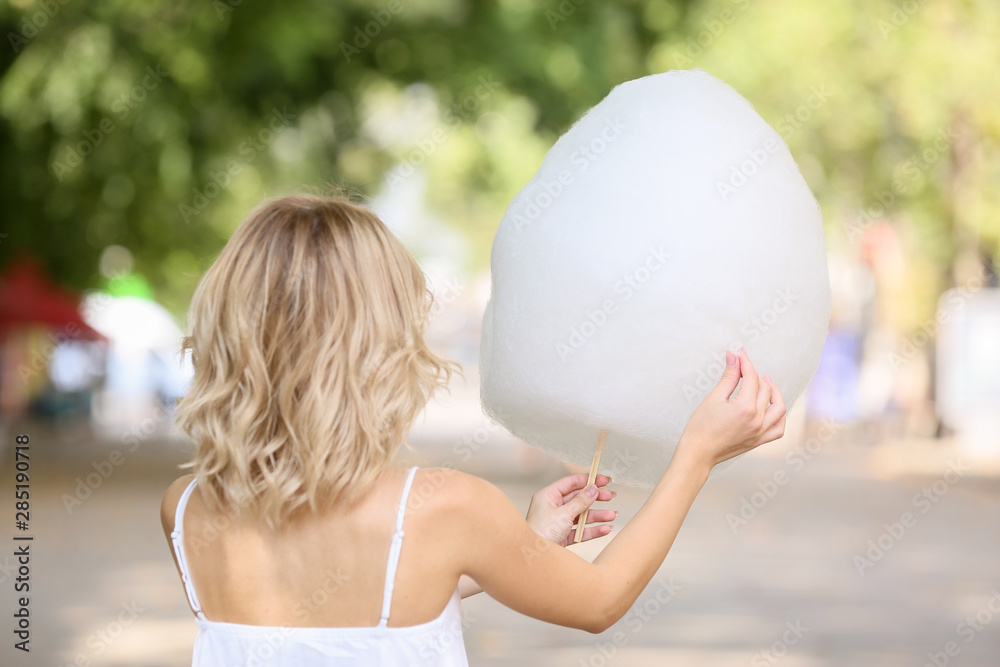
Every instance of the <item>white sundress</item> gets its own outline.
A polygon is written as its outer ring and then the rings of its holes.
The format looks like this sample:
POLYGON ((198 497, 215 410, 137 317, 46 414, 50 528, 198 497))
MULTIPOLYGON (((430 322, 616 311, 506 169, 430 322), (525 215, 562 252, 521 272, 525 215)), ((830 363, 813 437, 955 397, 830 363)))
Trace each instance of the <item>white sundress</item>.
POLYGON ((194 479, 185 490, 177 506, 172 541, 188 598, 196 614, 199 631, 194 644, 192 667, 314 667, 334 665, 376 667, 467 667, 468 663, 464 644, 459 591, 457 587, 441 614, 433 620, 414 626, 388 627, 394 581, 404 534, 402 527, 407 500, 417 466, 409 470, 399 503, 385 578, 381 616, 378 626, 360 627, 296 627, 248 625, 208 620, 202 611, 188 570, 183 541, 183 516, 189 498, 197 483, 194 479))

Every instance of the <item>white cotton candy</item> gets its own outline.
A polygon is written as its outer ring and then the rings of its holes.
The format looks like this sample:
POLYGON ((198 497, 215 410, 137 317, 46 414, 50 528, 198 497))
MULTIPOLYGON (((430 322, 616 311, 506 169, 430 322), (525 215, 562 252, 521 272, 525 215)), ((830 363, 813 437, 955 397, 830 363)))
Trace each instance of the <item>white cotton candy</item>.
POLYGON ((518 437, 569 462, 589 467, 600 428, 610 431, 599 471, 623 482, 649 486, 659 479, 693 410, 722 375, 726 352, 745 346, 759 373, 770 374, 791 406, 814 373, 827 332, 831 300, 820 210, 783 140, 735 90, 701 70, 665 72, 621 84, 579 120, 549 151, 537 173, 511 202, 496 234, 491 254, 492 292, 483 319, 480 366, 484 412, 518 437))

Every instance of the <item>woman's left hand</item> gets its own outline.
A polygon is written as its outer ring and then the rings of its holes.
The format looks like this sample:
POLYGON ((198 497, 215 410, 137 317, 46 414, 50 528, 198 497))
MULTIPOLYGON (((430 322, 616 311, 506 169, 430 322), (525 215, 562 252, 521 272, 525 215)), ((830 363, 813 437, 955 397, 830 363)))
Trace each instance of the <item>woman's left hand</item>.
MULTIPOLYGON (((603 488, 612 480, 606 475, 596 475, 597 496, 593 499, 583 492, 588 478, 587 474, 565 476, 535 493, 532 497, 526 519, 532 529, 540 536, 560 546, 567 546, 573 543, 575 535, 575 524, 582 511, 598 501, 608 501, 617 496, 616 492, 603 488)), ((585 528, 582 541, 606 535, 614 528, 607 523, 617 519, 618 511, 603 509, 588 512, 588 522, 599 524, 585 528)), ((460 578, 459 586, 462 599, 482 592, 482 588, 468 575, 463 574, 460 578)))
MULTIPOLYGON (((526 519, 533 530, 546 539, 561 546, 572 544, 575 536, 575 524, 579 515, 596 501, 609 501, 617 495, 614 491, 604 488, 611 480, 609 476, 599 474, 596 478, 597 496, 591 499, 583 490, 587 485, 588 474, 578 474, 564 477, 535 493, 532 497, 526 519)), ((618 511, 606 509, 590 510, 587 518, 588 524, 593 523, 602 525, 589 525, 584 531, 582 542, 606 535, 612 531, 613 527, 607 523, 613 521, 618 517, 618 511)))

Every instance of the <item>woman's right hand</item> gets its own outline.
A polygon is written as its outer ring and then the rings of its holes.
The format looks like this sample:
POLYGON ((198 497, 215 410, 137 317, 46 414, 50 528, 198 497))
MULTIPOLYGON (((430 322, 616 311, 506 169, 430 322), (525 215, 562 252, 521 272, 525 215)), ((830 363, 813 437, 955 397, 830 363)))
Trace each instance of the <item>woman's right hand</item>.
POLYGON ((784 432, 786 407, 781 393, 769 376, 760 377, 742 348, 738 356, 727 351, 727 366, 719 382, 694 411, 678 443, 675 455, 710 469, 716 465, 782 436, 784 432), (739 394, 730 398, 742 379, 739 394))
POLYGON ((744 352, 729 358, 723 378, 693 414, 677 446, 674 458, 642 507, 591 563, 537 535, 502 491, 482 479, 450 469, 424 511, 432 513, 425 523, 424 542, 443 563, 452 565, 450 583, 464 573, 480 584, 491 597, 516 611, 547 622, 600 634, 627 614, 663 563, 691 506, 708 477, 710 467, 783 434, 785 408, 781 395, 773 383, 758 376, 744 352), (729 400, 741 380, 739 396, 729 400))

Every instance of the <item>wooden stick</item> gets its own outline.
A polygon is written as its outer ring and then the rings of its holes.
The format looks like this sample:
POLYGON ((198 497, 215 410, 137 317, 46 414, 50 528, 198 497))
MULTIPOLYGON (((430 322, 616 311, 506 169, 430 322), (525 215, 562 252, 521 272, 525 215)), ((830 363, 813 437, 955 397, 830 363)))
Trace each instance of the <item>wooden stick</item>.
MULTIPOLYGON (((608 431, 603 428, 599 433, 597 442, 588 479, 587 486, 595 483, 601 458, 607 437, 608 431)), ((589 511, 589 508, 580 515, 574 541, 576 543, 581 543, 589 511)))

